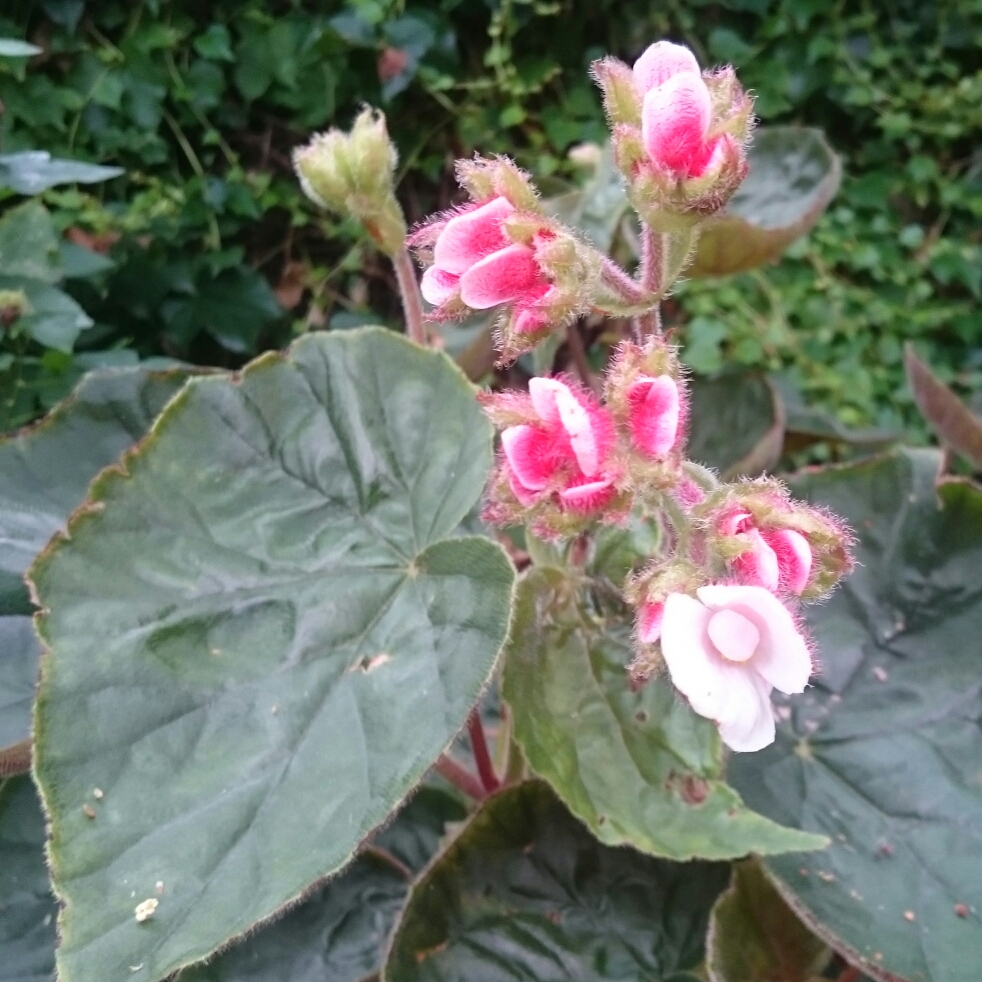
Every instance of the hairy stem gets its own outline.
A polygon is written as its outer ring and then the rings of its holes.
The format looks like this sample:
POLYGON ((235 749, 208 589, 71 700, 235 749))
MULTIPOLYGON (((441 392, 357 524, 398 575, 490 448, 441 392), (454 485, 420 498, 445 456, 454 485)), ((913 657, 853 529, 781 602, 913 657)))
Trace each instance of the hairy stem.
POLYGON ((482 801, 487 795, 482 783, 468 770, 447 754, 442 754, 434 766, 437 772, 456 788, 475 801, 482 801))
POLYGON ((619 264, 609 257, 603 255, 601 266, 603 279, 606 285, 618 293, 626 304, 633 305, 642 305, 648 297, 646 291, 621 268, 619 264))
MULTIPOLYGON (((640 267, 640 280, 642 291, 647 294, 654 294, 663 291, 666 284, 662 283, 663 273, 664 245, 662 236, 644 223, 641 232, 642 253, 640 267)), ((640 341, 648 335, 661 335, 661 321, 660 306, 655 306, 653 310, 635 318, 633 323, 636 339, 640 341)))
POLYGON ((472 745, 472 749, 480 778, 485 792, 492 793, 501 785, 493 765, 483 726, 478 709, 474 708, 468 720, 468 731, 472 745))
POLYGON ((409 337, 417 343, 424 346, 428 345, 428 335, 424 324, 422 298, 413 262, 407 249, 403 246, 392 258, 397 279, 409 337))

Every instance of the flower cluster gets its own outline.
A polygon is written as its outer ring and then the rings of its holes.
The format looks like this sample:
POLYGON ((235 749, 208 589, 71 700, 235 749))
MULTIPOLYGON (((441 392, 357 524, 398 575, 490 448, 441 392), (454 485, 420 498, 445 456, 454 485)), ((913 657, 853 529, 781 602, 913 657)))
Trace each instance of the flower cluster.
POLYGON ((643 346, 625 342, 614 356, 603 403, 571 378, 531 378, 527 393, 512 390, 478 396, 490 418, 501 431, 499 458, 490 486, 485 512, 486 521, 500 525, 527 523, 539 537, 551 539, 573 535, 599 520, 620 521, 629 513, 636 497, 651 489, 671 488, 679 480, 687 401, 676 352, 662 340, 652 338, 643 346))
POLYGON ((632 68, 612 57, 594 64, 594 74, 602 90, 612 133, 616 161, 626 180, 632 204, 647 223, 658 230, 669 231, 689 227, 722 208, 747 173, 746 150, 752 126, 752 102, 737 81, 731 67, 703 74, 690 49, 664 41, 649 46, 632 68))

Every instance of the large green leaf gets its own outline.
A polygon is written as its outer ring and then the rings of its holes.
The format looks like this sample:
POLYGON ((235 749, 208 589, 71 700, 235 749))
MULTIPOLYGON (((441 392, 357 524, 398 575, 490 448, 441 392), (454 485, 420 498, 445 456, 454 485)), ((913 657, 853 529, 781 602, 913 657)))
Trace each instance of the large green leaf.
POLYGON ((632 656, 631 629, 624 617, 588 607, 588 599, 561 570, 542 567, 525 576, 520 586, 504 672, 503 693, 514 714, 514 736, 534 772, 547 779, 573 813, 585 822, 600 840, 611 845, 629 844, 644 852, 676 859, 738 857, 750 852, 767 853, 822 847, 824 839, 784 828, 744 808, 738 795, 722 781, 721 746, 714 724, 694 714, 666 681, 656 677, 635 693, 631 688, 626 667, 632 656))
POLYGON ((384 821, 453 739, 489 677, 509 624, 513 571, 501 548, 484 538, 448 538, 482 491, 491 460, 491 431, 466 381, 445 355, 420 349, 389 331, 371 329, 302 338, 286 356, 267 354, 236 377, 194 378, 170 404, 140 448, 97 479, 64 537, 42 555, 30 573, 45 612, 37 624, 46 647, 35 719, 36 771, 51 820, 51 865, 56 889, 63 899, 59 974, 62 982, 151 982, 199 959, 269 917, 346 863, 367 833, 384 821), (152 919, 137 923, 133 909, 155 895, 157 881, 164 890, 152 919), (81 810, 97 787, 104 792, 92 820, 81 810))
POLYGON ((691 406, 687 447, 687 455, 701 464, 717 469, 725 480, 741 476, 756 476, 773 468, 781 456, 784 439, 784 413, 781 398, 766 376, 757 371, 728 373, 713 379, 697 377, 691 383, 691 406))
POLYGON ((381 969, 383 947, 407 895, 410 876, 419 872, 439 845, 447 822, 460 822, 467 812, 453 796, 433 788, 423 788, 407 805, 393 823, 375 838, 374 845, 357 858, 344 873, 319 889, 309 900, 234 948, 205 965, 188 968, 178 975, 179 982, 342 982, 359 982, 381 969))
POLYGON ((0 982, 51 982, 54 968, 56 902, 51 893, 44 854, 44 820, 34 787, 29 777, 12 778, 0 786, 0 957, 0 982))
POLYGON ((845 517, 859 534, 858 568, 827 604, 810 610, 808 621, 815 633, 821 670, 811 694, 781 709, 777 743, 757 755, 734 755, 729 775, 748 803, 776 820, 828 835, 834 842, 827 852, 766 859, 768 868, 792 905, 829 943, 870 976, 925 982, 975 982, 982 977, 982 639, 982 491, 969 483, 949 482, 934 490, 941 457, 936 451, 905 450, 852 466, 806 473, 793 484, 795 492, 845 517))
POLYGON ((807 982, 821 972, 832 957, 829 949, 797 919, 756 861, 748 861, 735 865, 731 888, 720 897, 713 909, 707 936, 707 968, 711 982, 807 982))
POLYGON ((841 163, 819 130, 791 126, 760 127, 755 133, 749 156, 749 173, 723 213, 706 224, 699 239, 695 259, 686 274, 695 276, 720 276, 752 269, 776 258, 794 241, 809 231, 835 195, 841 179, 841 163))
POLYGON ((116 177, 124 173, 121 168, 95 165, 73 160, 52 158, 48 152, 32 150, 0 155, 0 188, 8 188, 21 195, 36 195, 53 186, 69 183, 96 183, 116 177))
POLYGON ((35 426, 0 442, 0 774, 26 769, 30 760, 29 744, 30 720, 40 649, 29 618, 33 609, 21 576, 56 531, 64 527, 71 512, 83 502, 90 480, 144 434, 158 413, 184 382, 188 373, 178 370, 153 373, 135 368, 92 373, 83 380, 72 395, 35 426))
POLYGON ((683 982, 702 959, 704 935, 710 906, 726 884, 729 870, 727 864, 698 862, 682 865, 599 844, 567 811, 544 783, 534 781, 504 789, 486 802, 461 833, 416 882, 393 939, 384 975, 386 982, 624 982, 683 982))

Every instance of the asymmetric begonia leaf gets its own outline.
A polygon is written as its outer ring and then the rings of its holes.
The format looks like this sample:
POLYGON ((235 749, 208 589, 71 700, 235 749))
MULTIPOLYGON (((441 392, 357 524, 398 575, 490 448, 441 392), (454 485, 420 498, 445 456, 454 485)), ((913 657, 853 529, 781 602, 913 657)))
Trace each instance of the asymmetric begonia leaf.
POLYGON ((409 889, 409 878, 420 871, 438 846, 447 822, 458 822, 466 818, 466 809, 449 793, 433 788, 422 788, 390 825, 374 838, 372 843, 343 873, 316 891, 313 896, 272 924, 206 964, 194 966, 179 973, 176 982, 326 982, 360 982, 380 970, 384 946, 409 889))
POLYGON ((416 881, 392 941, 383 977, 388 982, 648 982, 680 982, 701 962, 709 908, 726 884, 729 872, 727 864, 702 862, 677 864, 602 845, 567 811, 544 782, 532 781, 504 789, 486 801, 459 835, 416 881))
POLYGON ((35 768, 51 822, 50 858, 54 885, 65 905, 60 918, 59 978, 64 982, 153 982, 210 954, 273 915, 348 862, 360 842, 392 813, 461 728, 493 668, 508 629, 513 570, 502 550, 484 537, 450 537, 483 489, 491 461, 491 432, 467 382, 444 354, 420 349, 391 331, 368 329, 302 338, 286 355, 266 354, 236 376, 192 379, 170 404, 140 447, 94 481, 87 503, 29 571, 44 611, 37 623, 45 647, 35 719, 35 768))
POLYGON ((53 978, 57 904, 51 892, 44 852, 44 820, 37 794, 29 777, 11 778, 0 785, 0 982, 49 982, 53 978))
POLYGON ((975 982, 982 977, 982 511, 982 490, 968 482, 950 481, 934 488, 942 457, 934 450, 902 450, 851 466, 807 472, 793 482, 793 491, 849 520, 858 535, 857 568, 826 604, 809 609, 807 618, 816 638, 820 672, 810 693, 781 708, 777 742, 757 755, 733 755, 728 773, 749 804, 779 821, 828 835, 834 842, 826 852, 765 859, 766 866, 790 905, 828 943, 874 979, 916 982, 975 982))
POLYGON ((773 468, 781 456, 784 438, 784 415, 780 396, 767 377, 757 371, 729 373, 713 379, 697 377, 692 382, 687 454, 691 459, 717 470, 726 481, 742 476, 756 476, 773 468))
POLYGON ((711 982, 805 982, 819 975, 831 958, 831 952, 793 913, 756 861, 748 861, 735 865, 732 885, 718 900, 713 909, 707 936, 707 969, 711 982))
POLYGON ((681 860, 695 857, 717 859, 822 847, 827 840, 782 827, 749 810, 722 780, 721 743, 713 723, 695 714, 665 679, 655 678, 634 693, 626 669, 632 655, 631 626, 622 614, 587 609, 588 599, 562 571, 538 567, 524 577, 519 588, 503 677, 503 694, 513 713, 514 736, 533 771, 548 781, 567 805, 601 841, 611 845, 629 844, 642 852, 681 860))
POLYGON ((749 172, 722 214, 706 223, 700 236, 694 261, 687 271, 689 276, 722 276, 752 269, 777 258, 790 244, 810 230, 835 195, 841 179, 841 163, 819 130, 792 126, 760 127, 755 133, 749 155, 749 172))
POLYGON ((138 368, 94 372, 85 378, 71 395, 37 425, 0 441, 0 775, 26 770, 30 765, 30 721, 40 650, 29 616, 33 609, 22 576, 28 566, 84 499, 91 479, 146 433, 157 414, 188 377, 184 369, 153 372, 138 368))

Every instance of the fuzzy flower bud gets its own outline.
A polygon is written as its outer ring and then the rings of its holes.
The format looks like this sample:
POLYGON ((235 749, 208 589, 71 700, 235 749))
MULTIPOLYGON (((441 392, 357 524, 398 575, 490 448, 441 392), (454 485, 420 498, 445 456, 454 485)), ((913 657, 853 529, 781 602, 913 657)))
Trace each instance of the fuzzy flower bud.
POLYGON ((0 327, 8 328, 16 322, 23 314, 27 313, 30 307, 27 297, 23 290, 18 289, 14 290, 5 289, 0 291, 0 327))
POLYGON ((679 479, 688 410, 687 390, 676 350, 659 338, 650 337, 644 345, 624 341, 617 349, 608 370, 605 386, 605 402, 622 435, 626 453, 625 467, 636 484, 663 489, 675 485, 679 479))
POLYGON ((415 230, 408 241, 422 264, 428 265, 421 282, 422 295, 435 309, 428 315, 435 320, 459 319, 475 311, 503 308, 497 324, 497 341, 502 361, 509 361, 533 347, 553 330, 566 326, 589 309, 601 277, 601 257, 564 226, 540 212, 536 193, 523 172, 507 159, 460 161, 457 178, 472 196, 473 202, 434 218, 415 230))
POLYGON ((731 573, 742 583, 759 586, 776 593, 816 599, 828 593, 854 565, 849 549, 853 538, 841 521, 824 511, 793 500, 783 485, 771 479, 759 479, 724 488, 710 495, 696 510, 710 525, 710 547, 724 559, 731 573))
POLYGON ((628 183, 628 193, 635 208, 647 223, 661 232, 681 232, 722 208, 746 174, 746 148, 752 123, 752 102, 740 87, 730 67, 715 73, 701 73, 693 54, 685 47, 663 41, 650 45, 631 69, 611 58, 594 64, 594 75, 603 90, 605 105, 612 129, 615 158, 628 183))
POLYGON ((357 117, 349 134, 337 129, 315 136, 310 143, 294 150, 294 166, 305 194, 318 205, 344 215, 350 215, 362 222, 377 245, 390 256, 402 249, 406 234, 404 216, 394 194, 394 174, 398 159, 396 150, 388 136, 384 114, 366 107, 357 117))
POLYGON ((589 393, 568 379, 537 377, 530 380, 528 393, 510 392, 478 396, 489 417, 502 432, 497 469, 492 477, 484 519, 499 526, 528 522, 537 534, 546 539, 573 534, 593 520, 623 511, 623 502, 618 490, 618 473, 613 455, 615 437, 613 425, 606 411, 589 393))

